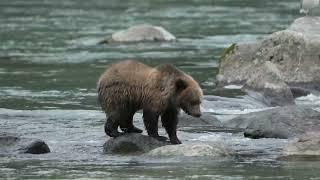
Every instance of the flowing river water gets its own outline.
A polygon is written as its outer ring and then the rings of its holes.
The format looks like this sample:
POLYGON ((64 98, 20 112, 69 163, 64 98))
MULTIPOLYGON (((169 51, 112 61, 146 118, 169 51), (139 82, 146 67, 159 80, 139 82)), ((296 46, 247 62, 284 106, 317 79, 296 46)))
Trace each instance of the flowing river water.
MULTIPOLYGON (((105 116, 97 103, 96 90, 96 82, 99 76, 109 64, 122 59, 133 58, 153 66, 162 63, 171 63, 193 76, 203 88, 206 99, 203 104, 202 111, 214 113, 221 120, 235 115, 268 108, 263 104, 234 90, 229 89, 215 90, 219 58, 224 48, 235 42, 255 41, 273 32, 285 29, 299 16, 299 1, 284 0, 156 0, 40 0, 0 0, 0 132, 16 133, 24 137, 39 138, 47 142, 53 152, 42 155, 32 155, 20 154, 0 156, 0 179, 19 179, 128 178, 136 179, 147 178, 172 179, 299 179, 320 179, 320 163, 316 161, 295 160, 289 161, 278 159, 282 148, 287 140, 268 139, 254 140, 244 138, 241 133, 216 132, 207 129, 203 130, 182 129, 178 132, 182 142, 195 141, 219 141, 229 145, 239 155, 231 158, 148 158, 137 156, 126 156, 106 155, 102 153, 102 146, 107 138, 103 130, 105 116), (130 26, 145 23, 163 26, 180 40, 172 43, 106 44, 96 45, 100 40, 116 31, 130 26)), ((296 100, 299 103, 308 104, 316 108, 320 107, 320 98, 313 95, 296 100)), ((136 113, 135 125, 143 127, 140 113, 136 113)))

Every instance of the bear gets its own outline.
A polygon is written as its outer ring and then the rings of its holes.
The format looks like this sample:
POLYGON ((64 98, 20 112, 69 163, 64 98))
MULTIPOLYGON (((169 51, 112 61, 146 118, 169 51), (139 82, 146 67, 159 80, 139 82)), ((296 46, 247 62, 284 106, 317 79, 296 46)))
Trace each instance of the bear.
POLYGON ((126 133, 142 133, 142 130, 133 125, 133 116, 137 111, 142 110, 143 116, 143 120, 148 136, 155 138, 161 141, 166 141, 167 138, 158 134, 158 120, 160 116, 163 128, 164 127, 172 144, 182 144, 177 135, 178 115, 181 109, 186 113, 194 117, 200 117, 201 113, 200 106, 202 101, 203 93, 198 83, 190 76, 170 64, 163 64, 153 68, 135 60, 126 60, 110 65, 100 77, 97 83, 98 99, 102 109, 108 118, 105 124, 105 133, 111 137, 117 137, 126 133), (123 131, 119 133, 118 126, 123 131))

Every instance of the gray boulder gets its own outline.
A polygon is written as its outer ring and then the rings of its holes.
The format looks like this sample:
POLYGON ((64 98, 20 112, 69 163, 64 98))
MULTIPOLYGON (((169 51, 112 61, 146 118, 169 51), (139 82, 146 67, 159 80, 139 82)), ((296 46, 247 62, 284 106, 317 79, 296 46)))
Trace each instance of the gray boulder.
POLYGON ((43 154, 51 152, 47 144, 43 141, 38 139, 26 138, 21 138, 15 135, 1 134, 0 137, 0 154, 9 154, 20 153, 39 154, 43 154))
POLYGON ((171 143, 164 141, 160 141, 154 138, 136 133, 131 133, 133 134, 127 134, 120 136, 116 138, 111 138, 105 143, 103 147, 104 149, 104 153, 109 154, 139 154, 148 152, 154 149, 165 145, 169 145, 171 143))
POLYGON ((133 26, 125 30, 123 30, 116 32, 106 39, 106 40, 102 41, 102 43, 105 42, 110 42, 108 43, 115 42, 123 43, 134 42, 151 42, 174 41, 177 39, 173 35, 162 27, 149 25, 143 24, 145 25, 141 25, 133 26))
POLYGON ((257 51, 261 43, 257 42, 253 42, 255 43, 233 44, 224 50, 224 52, 221 58, 220 59, 219 68, 219 72, 217 76, 218 85, 223 86, 231 84, 239 84, 243 85, 252 75, 253 73, 251 72, 253 68, 257 63, 254 62, 254 56, 257 51))
POLYGON ((246 137, 255 138, 282 138, 284 139, 294 137, 309 131, 320 131, 320 112, 314 110, 306 107, 292 105, 294 106, 289 106, 279 107, 259 112, 257 112, 241 115, 224 123, 225 127, 243 129, 246 137))
POLYGON ((206 143, 189 143, 191 144, 170 145, 160 147, 153 150, 146 154, 149 156, 157 156, 174 157, 178 156, 193 157, 200 157, 204 156, 215 157, 229 156, 234 153, 231 149, 220 143, 204 144, 206 143))
POLYGON ((283 155, 288 156, 320 156, 320 132, 308 132, 304 134, 289 141, 288 145, 284 148, 283 155))
MULTIPOLYGON (((274 33, 259 42, 239 44, 234 44, 225 51, 220 61, 219 74, 217 75, 218 85, 238 84, 245 85, 249 80, 251 87, 262 87, 259 84, 263 84, 273 83, 274 79, 270 75, 270 67, 266 66, 266 63, 272 63, 276 70, 276 76, 275 80, 281 84, 286 84, 291 88, 304 88, 314 90, 320 90, 320 21, 320 17, 315 17, 305 16, 294 21, 294 22, 288 29, 274 33), (258 85, 253 83, 256 82, 257 76, 261 77, 265 77, 267 74, 268 78, 262 78, 258 85)), ((262 93, 266 91, 263 89, 262 93)))
POLYGON ((255 76, 253 76, 247 80, 247 81, 243 87, 243 90, 247 92, 249 96, 257 96, 251 91, 260 93, 262 95, 264 103, 269 106, 280 106, 291 105, 295 104, 294 99, 294 97, 290 88, 281 78, 281 76, 280 72, 277 68, 276 65, 271 62, 265 62, 265 63, 261 65, 261 67, 256 68, 255 67, 253 71, 257 71, 255 76))

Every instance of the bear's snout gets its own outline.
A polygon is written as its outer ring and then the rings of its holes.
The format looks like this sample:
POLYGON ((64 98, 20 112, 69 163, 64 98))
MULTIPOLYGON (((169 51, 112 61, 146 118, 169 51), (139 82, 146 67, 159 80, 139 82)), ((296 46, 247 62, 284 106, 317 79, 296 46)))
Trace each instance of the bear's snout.
POLYGON ((198 107, 192 106, 187 106, 187 108, 183 108, 183 109, 188 115, 199 118, 202 114, 200 110, 200 107, 196 108, 198 107))
POLYGON ((201 111, 192 111, 186 114, 190 114, 189 115, 197 118, 201 117, 202 114, 201 111))
POLYGON ((201 117, 202 113, 201 115, 201 112, 197 113, 191 115, 198 118, 201 117))

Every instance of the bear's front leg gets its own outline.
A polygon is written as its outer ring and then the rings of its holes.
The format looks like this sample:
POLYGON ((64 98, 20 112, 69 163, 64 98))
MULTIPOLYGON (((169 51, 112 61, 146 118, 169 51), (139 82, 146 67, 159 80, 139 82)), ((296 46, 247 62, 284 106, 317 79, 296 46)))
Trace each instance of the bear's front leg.
POLYGON ((108 136, 113 137, 117 137, 122 135, 125 133, 122 133, 118 132, 118 126, 119 126, 112 117, 108 117, 108 118, 105 124, 105 132, 108 136))
POLYGON ((173 108, 172 109, 168 109, 161 117, 162 124, 169 136, 171 144, 181 144, 181 142, 178 138, 176 133, 177 129, 178 119, 177 114, 178 116, 178 110, 173 108))
POLYGON ((147 132, 149 136, 154 138, 160 141, 166 141, 167 139, 167 138, 163 136, 159 136, 158 131, 158 121, 159 115, 156 115, 158 114, 149 110, 143 110, 143 114, 144 124, 146 128, 147 132))

